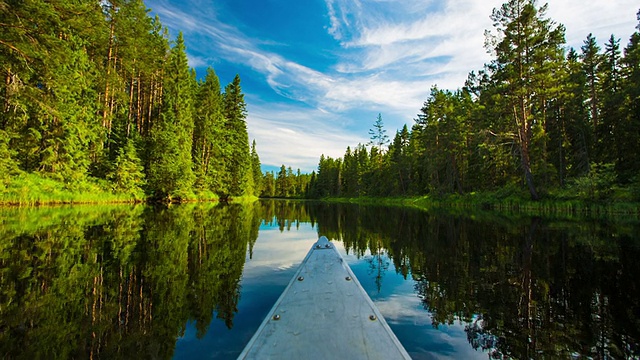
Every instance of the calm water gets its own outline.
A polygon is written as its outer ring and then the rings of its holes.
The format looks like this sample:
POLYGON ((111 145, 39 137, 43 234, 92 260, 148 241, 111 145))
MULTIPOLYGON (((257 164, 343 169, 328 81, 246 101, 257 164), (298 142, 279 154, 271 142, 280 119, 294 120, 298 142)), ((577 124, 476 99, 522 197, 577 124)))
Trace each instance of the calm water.
POLYGON ((233 359, 239 354, 285 287, 319 234, 333 240, 408 352, 416 359, 531 358, 640 358, 640 223, 618 219, 605 222, 493 216, 485 214, 459 216, 431 214, 414 210, 265 200, 251 205, 186 205, 160 209, 142 206, 70 207, 28 209, 0 209, 0 357, 21 359, 52 358, 118 358, 233 359))

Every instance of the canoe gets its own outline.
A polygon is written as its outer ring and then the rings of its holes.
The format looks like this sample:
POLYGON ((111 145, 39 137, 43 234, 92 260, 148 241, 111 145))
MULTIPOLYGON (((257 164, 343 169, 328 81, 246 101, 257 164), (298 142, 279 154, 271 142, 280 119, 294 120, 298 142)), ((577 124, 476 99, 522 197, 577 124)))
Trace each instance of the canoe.
POLYGON ((370 298, 366 293, 349 267, 332 243, 322 236, 311 248, 292 279, 241 354, 237 359, 411 359, 370 298))

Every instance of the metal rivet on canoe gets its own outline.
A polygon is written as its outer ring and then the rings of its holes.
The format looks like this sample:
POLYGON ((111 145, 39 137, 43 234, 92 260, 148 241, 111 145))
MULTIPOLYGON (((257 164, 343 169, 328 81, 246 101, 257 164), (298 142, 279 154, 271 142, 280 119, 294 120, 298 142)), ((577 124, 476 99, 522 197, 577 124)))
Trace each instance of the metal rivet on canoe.
POLYGON ((319 245, 320 244, 316 245, 316 249, 320 249, 322 247, 319 245))
POLYGON ((369 316, 369 318, 371 321, 375 321, 377 318, 376 316, 372 314, 372 315, 369 316))
POLYGON ((330 244, 325 244, 325 248, 330 248, 331 247, 330 244))
POLYGON ((348 277, 345 277, 346 282, 347 281, 351 281, 351 277, 350 276, 346 276, 348 277))
POLYGON ((296 279, 299 281, 303 281, 304 279, 304 277, 302 276, 300 276, 296 279))
POLYGON ((279 314, 275 314, 273 317, 273 320, 280 320, 280 316, 279 314))

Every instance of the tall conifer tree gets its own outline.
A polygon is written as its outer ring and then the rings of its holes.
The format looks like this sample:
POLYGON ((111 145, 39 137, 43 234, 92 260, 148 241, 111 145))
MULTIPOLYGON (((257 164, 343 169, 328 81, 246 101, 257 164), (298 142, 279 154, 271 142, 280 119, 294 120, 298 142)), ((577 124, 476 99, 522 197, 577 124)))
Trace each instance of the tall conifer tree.
POLYGON ((586 77, 586 84, 588 91, 588 98, 590 121, 592 125, 592 132, 594 135, 596 142, 599 129, 599 100, 600 96, 599 81, 599 70, 601 59, 600 49, 596 42, 596 38, 590 33, 581 48, 582 52, 581 57, 583 70, 586 77))
POLYGON ((199 85, 198 90, 193 147, 193 157, 197 188, 210 190, 216 192, 224 187, 225 178, 223 175, 225 170, 222 163, 224 142, 222 135, 224 123, 223 108, 223 100, 218 77, 213 69, 208 68, 204 81, 199 85))
POLYGON ((263 177, 260 160, 256 147, 256 142, 257 141, 253 140, 251 148, 251 159, 252 173, 254 184, 254 192, 256 196, 262 193, 262 188, 263 186, 262 181, 263 177))
POLYGON ((237 74, 233 81, 225 87, 225 91, 223 99, 223 111, 225 118, 225 137, 228 141, 229 150, 226 154, 224 161, 228 175, 229 187, 227 195, 237 196, 246 195, 253 195, 254 188, 250 154, 249 141, 246 122, 246 105, 240 84, 240 78, 237 74))
POLYGON ((640 11, 638 11, 637 16, 639 23, 636 27, 636 31, 631 35, 628 46, 624 49, 624 57, 622 60, 624 80, 622 90, 624 98, 624 113, 622 121, 622 131, 624 135, 621 139, 621 154, 618 170, 620 173, 623 181, 634 181, 640 185, 640 72, 640 11))
POLYGON ((532 170, 531 146, 534 133, 534 125, 543 127, 536 132, 544 131, 546 100, 552 87, 551 83, 554 65, 562 61, 564 57, 562 46, 564 42, 564 27, 544 18, 547 6, 536 8, 536 0, 510 0, 499 8, 495 9, 491 17, 498 32, 498 36, 488 36, 487 43, 489 50, 495 52, 496 57, 491 66, 493 77, 505 95, 502 106, 512 119, 516 142, 518 146, 522 171, 532 199, 537 200, 539 196, 535 185, 532 170))
POLYGON ((165 71, 163 102, 161 119, 152 127, 149 150, 148 179, 149 188, 155 198, 162 199, 183 199, 190 196, 194 179, 191 156, 194 124, 193 91, 193 79, 189 70, 182 33, 179 33, 174 46, 170 52, 165 71))
POLYGON ((623 140, 624 135, 620 126, 620 120, 622 115, 620 106, 622 103, 623 95, 621 91, 621 71, 620 67, 621 63, 620 40, 611 35, 607 43, 605 43, 605 48, 600 65, 601 88, 602 94, 600 99, 601 113, 601 119, 599 126, 596 146, 599 162, 615 164, 622 155, 619 146, 619 142, 623 140))
POLYGON ((565 86, 565 96, 563 100, 563 117, 566 129, 568 143, 568 152, 567 157, 568 161, 567 174, 573 177, 586 175, 589 171, 593 148, 592 146, 594 130, 593 121, 597 119, 598 114, 597 103, 594 110, 592 106, 591 100, 596 98, 592 89, 593 74, 589 75, 582 63, 579 60, 577 53, 572 48, 567 57, 567 70, 568 74, 565 86))

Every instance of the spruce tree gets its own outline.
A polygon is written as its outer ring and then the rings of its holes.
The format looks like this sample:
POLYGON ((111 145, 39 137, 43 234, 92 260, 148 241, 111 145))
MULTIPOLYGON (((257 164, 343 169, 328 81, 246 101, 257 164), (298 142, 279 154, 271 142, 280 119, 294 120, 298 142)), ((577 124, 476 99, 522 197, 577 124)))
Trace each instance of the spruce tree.
POLYGON ((636 27, 636 31, 631 35, 628 45, 624 48, 624 58, 622 59, 623 75, 622 91, 624 98, 621 130, 624 135, 621 138, 619 163, 617 167, 622 181, 633 181, 640 184, 640 69, 640 11, 638 11, 637 16, 639 23, 636 27))
POLYGON ((182 33, 180 33, 173 48, 171 49, 165 70, 163 102, 161 117, 157 123, 152 127, 149 145, 148 184, 150 192, 155 198, 172 201, 185 199, 191 196, 194 179, 191 156, 194 124, 193 93, 193 79, 189 70, 182 33))
POLYGON ((598 142, 599 120, 599 100, 600 96, 599 81, 599 70, 601 59, 600 49, 596 42, 596 38, 590 33, 581 48, 582 52, 581 57, 583 70, 586 77, 586 84, 588 91, 588 99, 590 120, 592 127, 592 132, 594 135, 594 140, 598 142))
POLYGON ((262 185, 263 187, 262 181, 263 177, 260 160, 256 147, 256 142, 257 141, 253 140, 251 148, 251 164, 255 190, 254 189, 255 195, 260 195, 262 192, 262 185))
POLYGON ((262 191, 260 195, 262 197, 274 197, 276 193, 276 181, 275 176, 273 171, 269 171, 264 174, 262 182, 262 191))
POLYGON ((222 136, 224 121, 222 109, 223 101, 218 77, 213 69, 208 68, 204 81, 199 84, 196 110, 195 129, 193 136, 193 154, 194 170, 196 177, 196 187, 201 190, 208 190, 217 192, 224 188, 225 179, 223 162, 224 140, 222 136))
POLYGON ((607 43, 605 43, 605 48, 599 70, 601 79, 601 92, 600 105, 601 111, 599 126, 597 133, 596 154, 597 152, 599 162, 612 164, 617 163, 622 154, 618 145, 623 140, 624 134, 620 125, 620 120, 622 116, 620 106, 623 100, 623 95, 621 91, 621 71, 620 67, 621 63, 620 40, 611 35, 607 43))
POLYGON ((286 167, 282 165, 277 175, 276 184, 276 196, 278 197, 285 198, 289 197, 290 193, 289 184, 286 167))
POLYGON ((20 172, 19 171, 17 163, 13 158, 15 153, 9 146, 10 139, 6 131, 0 129, 0 191, 4 183, 9 181, 12 175, 13 176, 20 172))
POLYGON ((117 192, 128 193, 138 198, 144 185, 144 169, 141 162, 134 145, 134 141, 130 139, 125 146, 120 148, 113 167, 112 171, 107 175, 107 179, 111 181, 112 183, 113 190, 117 192))
POLYGON ((254 195, 253 172, 252 174, 249 142, 246 121, 246 105, 240 84, 240 78, 237 74, 233 81, 225 87, 225 92, 223 98, 223 112, 225 119, 225 127, 224 138, 228 140, 228 148, 225 152, 224 162, 226 171, 228 175, 228 193, 222 195, 240 196, 243 195, 254 195))
POLYGON ((593 122, 589 120, 597 119, 598 112, 597 105, 593 109, 591 101, 596 98, 592 89, 593 83, 588 72, 584 66, 579 60, 578 54, 572 48, 567 57, 567 70, 568 74, 565 86, 565 96, 563 100, 563 117, 566 129, 568 143, 568 155, 567 153, 568 165, 567 169, 569 177, 576 177, 583 176, 589 173, 593 147, 592 148, 594 129, 593 122))

